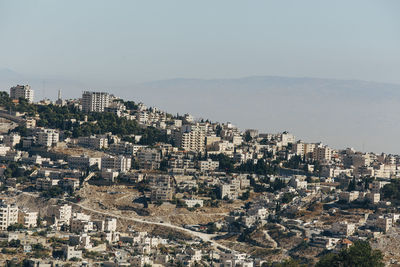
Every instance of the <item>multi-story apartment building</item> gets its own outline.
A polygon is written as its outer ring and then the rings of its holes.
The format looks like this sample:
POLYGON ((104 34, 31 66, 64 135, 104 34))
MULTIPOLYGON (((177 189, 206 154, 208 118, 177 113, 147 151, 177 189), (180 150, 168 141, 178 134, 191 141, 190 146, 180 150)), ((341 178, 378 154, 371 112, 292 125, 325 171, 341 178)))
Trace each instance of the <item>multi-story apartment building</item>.
POLYGON ((297 155, 302 157, 303 158, 308 159, 312 158, 312 155, 316 146, 318 146, 314 143, 305 143, 301 140, 293 144, 293 152, 297 155))
POLYGON ((151 186, 151 200, 152 202, 159 201, 167 201, 172 200, 174 189, 173 184, 172 177, 168 175, 158 175, 160 176, 150 177, 148 178, 150 182, 151 186))
POLYGON ((11 87, 10 90, 10 98, 18 100, 20 98, 26 99, 29 103, 32 103, 34 99, 34 92, 29 85, 16 85, 18 86, 11 87))
POLYGON ((54 186, 57 186, 59 182, 59 180, 57 179, 52 179, 48 177, 44 178, 37 178, 36 181, 36 189, 39 190, 47 190, 54 186))
POLYGON ((48 214, 49 216, 53 216, 58 224, 62 225, 63 224, 69 225, 70 224, 70 220, 72 216, 72 206, 65 204, 60 206, 58 205, 54 205, 50 207, 48 214))
POLYGON ((331 161, 332 155, 332 149, 327 146, 320 145, 320 146, 315 147, 313 154, 313 158, 314 160, 322 162, 323 161, 331 161))
POLYGON ((84 156, 69 156, 67 160, 69 167, 77 169, 86 169, 92 166, 96 165, 99 168, 97 169, 101 169, 101 158, 97 157, 90 157, 86 155, 82 155, 84 156))
POLYGON ((199 153, 203 153, 205 150, 205 145, 206 127, 205 125, 197 124, 193 125, 185 125, 181 127, 181 131, 180 132, 176 134, 175 138, 179 146, 183 149, 187 151, 191 151, 199 153))
POLYGON ((109 106, 110 102, 110 96, 108 93, 102 92, 95 92, 85 91, 82 96, 82 111, 87 112, 104 112, 105 108, 109 106))
POLYGON ((219 161, 214 161, 210 159, 209 159, 205 161, 199 161, 199 166, 201 171, 213 171, 219 168, 219 161))
POLYGON ((96 149, 99 149, 108 148, 108 140, 106 137, 102 136, 91 136, 87 137, 79 137, 78 140, 78 144, 82 146, 89 147, 96 149))
POLYGON ((23 225, 24 227, 29 228, 35 227, 37 226, 38 212, 32 212, 25 210, 20 210, 18 213, 18 223, 23 225))
POLYGON ((6 230, 8 226, 15 224, 18 222, 18 207, 14 204, 8 204, 2 201, 0 203, 0 230, 6 230))
POLYGON ((131 158, 120 155, 121 156, 108 156, 102 157, 101 162, 102 169, 109 169, 118 171, 123 173, 129 171, 129 170, 131 167, 131 158))
POLYGON ((129 142, 117 142, 119 143, 115 143, 111 144, 109 149, 111 153, 119 154, 130 155, 131 156, 136 154, 140 148, 143 148, 143 146, 134 144, 129 142))
POLYGON ((57 130, 51 129, 40 129, 36 134, 36 144, 39 145, 43 146, 50 147, 57 144, 59 140, 59 133, 57 130))
POLYGON ((3 141, 4 144, 9 147, 13 147, 18 144, 20 143, 21 137, 19 134, 15 133, 11 133, 8 135, 4 136, 3 141))
POLYGON ((161 157, 160 152, 156 149, 146 148, 138 151, 137 156, 137 158, 140 168, 145 169, 157 169, 160 167, 161 157))

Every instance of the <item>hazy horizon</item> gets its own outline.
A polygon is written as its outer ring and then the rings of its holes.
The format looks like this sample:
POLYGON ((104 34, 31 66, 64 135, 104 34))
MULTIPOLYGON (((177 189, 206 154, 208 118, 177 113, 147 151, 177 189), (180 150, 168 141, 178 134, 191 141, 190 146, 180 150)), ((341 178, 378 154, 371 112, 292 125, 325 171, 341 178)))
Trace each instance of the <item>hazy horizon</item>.
POLYGON ((159 1, 120 1, 90 0, 84 1, 17 0, 13 1, 0 1, 0 89, 8 91, 10 87, 18 83, 29 83, 37 93, 35 99, 55 98, 60 88, 64 97, 79 97, 83 90, 108 91, 119 96, 159 107, 171 113, 188 113, 220 122, 231 121, 242 129, 255 128, 270 132, 287 130, 308 141, 320 141, 337 148, 351 146, 361 150, 400 154, 400 145, 396 142, 400 132, 396 114, 400 114, 399 102, 400 36, 400 1, 392 0, 385 1, 363 0, 322 2, 318 0, 292 1, 255 1, 247 2, 231 0, 191 2, 181 0, 159 1), (279 81, 270 78, 277 76, 288 79, 279 81), (264 75, 269 78, 262 81, 256 79, 264 75))
MULTIPOLYGON (((252 128, 271 133, 288 130, 298 138, 308 142, 322 142, 336 149, 352 147, 364 152, 382 152, 400 154, 400 144, 386 141, 396 139, 400 133, 400 129, 397 125, 397 115, 400 111, 400 85, 354 80, 345 80, 302 77, 264 76, 255 76, 233 79, 183 79, 179 78, 111 87, 95 87, 79 81, 61 80, 46 80, 44 92, 41 88, 43 84, 41 79, 23 80, 35 89, 36 101, 45 97, 55 100, 58 89, 62 89, 62 98, 79 98, 83 90, 106 91, 125 99, 144 103, 149 106, 155 106, 167 112, 174 114, 190 113, 196 117, 221 122, 230 121, 242 130, 252 128)), ((5 82, 5 74, 0 71, 0 88, 7 91, 10 86, 20 82, 18 73, 7 72, 9 80, 5 82)))

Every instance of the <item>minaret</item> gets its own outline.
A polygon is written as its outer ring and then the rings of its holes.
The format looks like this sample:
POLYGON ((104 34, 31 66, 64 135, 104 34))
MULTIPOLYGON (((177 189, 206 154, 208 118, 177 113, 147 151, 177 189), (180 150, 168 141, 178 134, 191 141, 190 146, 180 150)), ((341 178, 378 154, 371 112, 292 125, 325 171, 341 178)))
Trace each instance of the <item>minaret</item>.
POLYGON ((61 90, 58 90, 58 100, 61 100, 61 90))

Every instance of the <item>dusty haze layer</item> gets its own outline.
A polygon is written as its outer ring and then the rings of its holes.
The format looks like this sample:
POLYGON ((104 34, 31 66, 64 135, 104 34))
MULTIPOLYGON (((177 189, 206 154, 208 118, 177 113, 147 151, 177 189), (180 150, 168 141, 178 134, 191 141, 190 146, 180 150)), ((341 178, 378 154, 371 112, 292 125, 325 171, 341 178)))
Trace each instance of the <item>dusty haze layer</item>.
POLYGON ((128 85, 87 83, 65 79, 41 79, 24 77, 13 72, 3 71, 0 74, 0 85, 2 90, 8 90, 11 85, 19 83, 31 84, 36 94, 36 100, 46 97, 52 99, 56 97, 58 89, 62 89, 64 98, 75 98, 80 96, 83 90, 104 90, 126 99, 141 101, 150 106, 156 106, 171 113, 190 113, 195 116, 222 122, 230 121, 242 129, 249 128, 257 128, 264 132, 290 131, 303 140, 315 142, 320 141, 336 148, 352 147, 365 151, 400 153, 400 128, 398 121, 400 110, 400 85, 360 81, 308 78, 301 78, 266 76, 235 79, 215 79, 211 80, 195 79, 175 79, 128 85))

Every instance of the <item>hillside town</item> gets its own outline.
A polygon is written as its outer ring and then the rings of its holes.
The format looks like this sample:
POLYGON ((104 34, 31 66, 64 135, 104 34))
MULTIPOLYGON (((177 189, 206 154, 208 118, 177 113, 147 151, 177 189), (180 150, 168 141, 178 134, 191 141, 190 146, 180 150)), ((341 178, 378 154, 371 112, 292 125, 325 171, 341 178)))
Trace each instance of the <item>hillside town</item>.
POLYGON ((266 133, 253 129, 240 129, 230 122, 220 123, 194 117, 188 114, 171 114, 154 107, 119 98, 107 92, 84 91, 77 99, 63 99, 60 90, 56 101, 45 99, 34 103, 34 90, 28 85, 16 85, 0 95, 0 266, 58 266, 219 266, 223 267, 290 266, 321 266, 335 255, 361 247, 382 260, 387 266, 400 264, 400 156, 382 153, 361 152, 351 148, 336 149, 320 142, 304 142, 288 132, 266 133))

